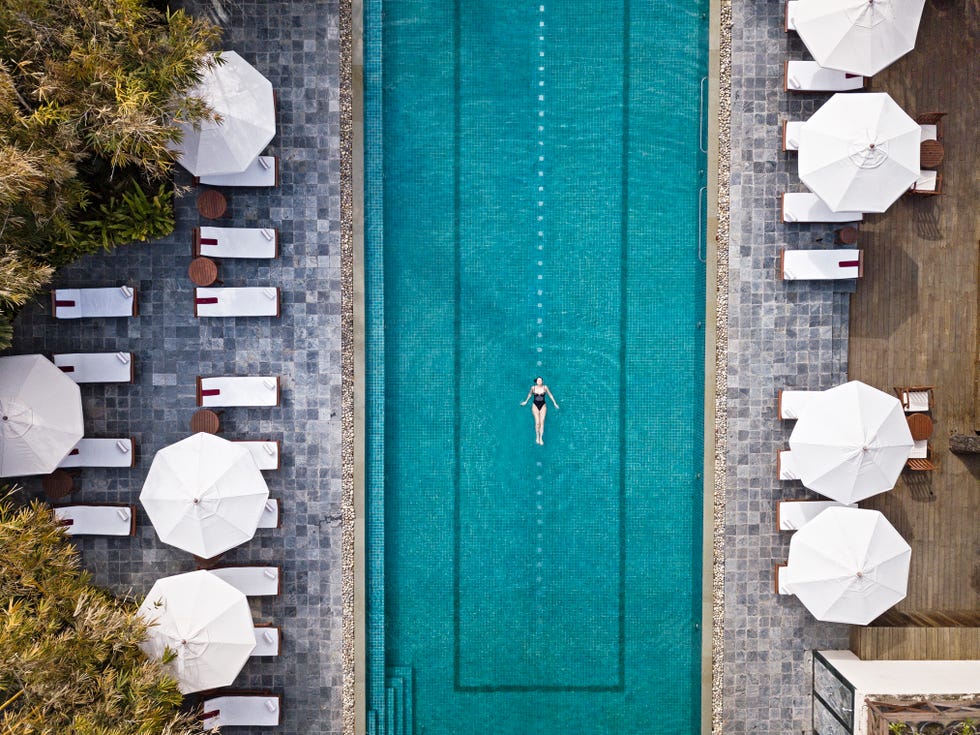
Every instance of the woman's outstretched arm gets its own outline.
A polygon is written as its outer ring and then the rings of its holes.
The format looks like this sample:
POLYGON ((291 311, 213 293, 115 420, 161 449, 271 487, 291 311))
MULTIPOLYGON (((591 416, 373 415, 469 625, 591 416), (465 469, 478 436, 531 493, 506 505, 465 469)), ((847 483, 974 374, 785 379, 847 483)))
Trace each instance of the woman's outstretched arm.
POLYGON ((554 404, 555 408, 560 410, 560 408, 550 390, 546 386, 546 390, 547 394, 551 399, 553 404, 554 404))

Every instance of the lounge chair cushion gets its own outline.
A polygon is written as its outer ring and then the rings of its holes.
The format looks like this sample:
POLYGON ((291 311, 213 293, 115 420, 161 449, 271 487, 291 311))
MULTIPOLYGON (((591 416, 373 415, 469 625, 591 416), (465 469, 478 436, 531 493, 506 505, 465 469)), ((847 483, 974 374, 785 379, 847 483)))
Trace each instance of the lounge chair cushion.
POLYGON ((779 393, 778 403, 779 409, 779 418, 786 420, 794 420, 799 418, 802 412, 810 403, 815 396, 820 395, 821 391, 791 390, 781 390, 779 393))
POLYGON ((265 727, 280 725, 280 713, 281 699, 275 695, 224 695, 205 699, 202 704, 203 714, 216 713, 202 721, 206 730, 218 727, 248 726, 265 727))
POLYGON ((64 468, 87 467, 91 468, 100 467, 132 467, 135 463, 134 441, 130 438, 83 438, 76 445, 72 452, 59 463, 59 467, 64 468))
POLYGON ((257 467, 261 470, 265 471, 278 470, 280 466, 280 459, 279 444, 277 441, 257 440, 243 440, 235 442, 248 449, 257 467))
POLYGON ((797 151, 799 148, 799 142, 801 138, 802 127, 804 123, 803 121, 787 120, 784 127, 784 134, 783 149, 787 151, 797 151))
POLYGON ((934 124, 920 124, 920 130, 921 134, 920 141, 923 142, 929 140, 938 140, 938 125, 934 124))
POLYGON ((796 30, 795 17, 797 7, 799 0, 787 0, 785 7, 785 29, 787 32, 796 30))
POLYGON ((861 251, 850 249, 836 249, 832 250, 783 250, 781 259, 783 280, 832 280, 860 278, 862 274, 862 260, 861 251))
POLYGON ((822 67, 814 61, 794 60, 786 61, 784 86, 787 91, 808 92, 843 92, 863 89, 865 85, 865 77, 858 75, 853 75, 837 70, 822 67))
POLYGON ((781 450, 777 452, 777 470, 779 479, 785 481, 800 480, 799 474, 794 465, 791 450, 781 450))
POLYGON ((239 317, 262 316, 278 316, 280 311, 280 295, 278 287, 268 287, 195 288, 195 314, 199 317, 239 317))
POLYGON ((924 459, 929 456, 928 447, 928 440, 914 440, 912 448, 909 455, 909 459, 924 459))
POLYGON ((271 498, 266 501, 264 510, 259 520, 257 528, 278 528, 280 523, 280 504, 278 500, 271 498))
POLYGON ((845 506, 837 501, 827 500, 783 500, 777 502, 777 523, 779 531, 793 531, 799 529, 829 507, 858 507, 854 504, 845 506))
POLYGON ((131 536, 135 530, 135 508, 130 505, 95 505, 82 504, 78 505, 61 506, 54 508, 55 517, 60 521, 71 521, 64 526, 67 534, 76 535, 131 536))
POLYGON ((247 596, 273 596, 279 594, 280 584, 280 575, 278 567, 270 566, 231 566, 227 567, 215 567, 209 571, 227 582, 247 596))
POLYGON ((199 183, 212 186, 243 187, 267 187, 278 186, 278 168, 279 162, 277 157, 269 156, 259 156, 249 166, 246 170, 240 173, 203 176, 199 178, 199 183))
POLYGON ((96 383, 133 382, 133 355, 129 352, 109 352, 107 353, 64 353, 52 355, 54 364, 63 370, 67 376, 77 383, 96 383))
POLYGON ((90 317, 106 318, 111 317, 130 317, 136 315, 136 290, 127 286, 118 287, 71 289, 57 289, 52 292, 53 314, 58 319, 70 319, 90 317))
POLYGON ((921 170, 912 188, 917 191, 922 191, 929 192, 936 191, 938 179, 938 172, 934 170, 921 170))
POLYGON ((808 192, 789 192, 782 195, 782 221, 787 223, 800 222, 834 223, 843 222, 859 222, 863 220, 863 213, 851 211, 835 212, 815 194, 808 192))
POLYGON ((279 402, 279 384, 276 376, 221 376, 199 378, 199 405, 206 407, 221 407, 242 406, 265 407, 276 406, 279 402))
POLYGON ((197 230, 195 254, 217 258, 239 258, 270 259, 278 256, 278 231, 273 228, 204 227, 197 230))
POLYGON ((911 390, 902 392, 900 399, 903 404, 904 409, 906 413, 926 412, 930 412, 930 393, 928 390, 920 391, 911 390))
POLYGON ((277 626, 261 625, 256 625, 254 628, 256 646, 251 652, 250 656, 278 656, 280 653, 281 637, 281 631, 277 626))

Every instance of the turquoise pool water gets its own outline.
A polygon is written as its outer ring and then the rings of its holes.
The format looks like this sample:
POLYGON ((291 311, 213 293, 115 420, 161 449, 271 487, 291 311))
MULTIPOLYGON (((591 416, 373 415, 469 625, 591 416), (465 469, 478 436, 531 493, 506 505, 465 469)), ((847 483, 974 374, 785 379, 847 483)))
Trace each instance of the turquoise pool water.
POLYGON ((387 0, 368 7, 366 45, 369 367, 369 705, 376 731, 419 735, 697 732, 699 728, 701 520, 703 441, 704 267, 699 258, 699 195, 704 184, 700 88, 706 65, 707 2, 515 2, 387 0), (531 409, 519 407, 535 375, 543 375, 562 409, 549 408, 543 447, 535 445, 531 409))

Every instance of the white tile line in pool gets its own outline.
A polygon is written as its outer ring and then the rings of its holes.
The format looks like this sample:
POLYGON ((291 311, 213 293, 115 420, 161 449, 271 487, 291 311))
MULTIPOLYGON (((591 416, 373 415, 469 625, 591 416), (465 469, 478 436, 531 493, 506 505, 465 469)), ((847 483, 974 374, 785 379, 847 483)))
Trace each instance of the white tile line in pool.
MULTIPOLYGON (((544 299, 543 276, 545 244, 547 240, 545 236, 546 226, 544 222, 545 176, 544 110, 545 100, 545 52, 544 48, 545 6, 540 4, 538 28, 537 102, 536 108, 538 123, 536 176, 537 182, 536 198, 537 208, 537 253, 535 273, 536 277, 532 283, 537 297, 536 338, 537 366, 541 368, 543 360, 544 311, 543 307, 544 299)), ((543 461, 536 460, 536 479, 539 483, 536 491, 535 515, 538 528, 536 548, 535 574, 537 597, 537 622, 539 629, 544 625, 542 562, 543 524, 544 520, 543 501, 543 494, 540 483, 543 477, 543 461)))

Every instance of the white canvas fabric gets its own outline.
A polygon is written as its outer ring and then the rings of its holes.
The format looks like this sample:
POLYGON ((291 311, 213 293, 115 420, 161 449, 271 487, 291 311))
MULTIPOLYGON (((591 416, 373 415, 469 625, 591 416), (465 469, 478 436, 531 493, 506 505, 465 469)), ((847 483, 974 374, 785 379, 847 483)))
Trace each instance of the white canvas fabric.
POLYGON ((139 608, 141 616, 151 623, 147 639, 140 646, 149 657, 160 659, 168 648, 177 657, 165 667, 177 681, 181 692, 185 694, 231 684, 255 647, 254 627, 247 600, 243 594, 206 571, 194 571, 157 580, 139 608))
POLYGON ((172 148, 180 152, 178 160, 192 175, 201 175, 243 172, 256 158, 275 136, 275 103, 272 85, 266 78, 234 51, 224 51, 221 55, 224 63, 204 72, 203 79, 189 94, 203 99, 222 119, 220 123, 203 123, 196 128, 188 123, 179 124, 184 139, 172 148))
POLYGON ((928 140, 938 140, 938 126, 935 124, 920 124, 920 142, 924 142, 928 140))
POLYGON ((108 505, 71 505, 54 507, 54 513, 58 521, 70 521, 70 524, 64 526, 66 534, 74 536, 80 535, 130 536, 134 509, 130 506, 108 505))
POLYGON ((803 121, 790 120, 785 122, 785 131, 784 150, 789 151, 797 151, 799 147, 800 134, 802 129, 803 121))
POLYGON ((0 356, 0 478, 51 473, 83 436, 83 420, 80 390, 77 385, 44 356, 38 355, 0 356))
POLYGON ((278 404, 278 384, 275 376, 218 376, 201 378, 202 391, 220 391, 215 395, 201 395, 201 405, 205 407, 270 407, 278 404))
POLYGON ((815 60, 822 66, 871 77, 914 48, 925 0, 799 0, 793 14, 795 28, 815 60))
POLYGON ((107 353, 62 353, 53 355, 53 362, 72 380, 77 383, 99 383, 132 382, 133 356, 131 352, 109 352, 107 353))
POLYGON ((820 66, 817 62, 805 60, 790 60, 786 63, 785 72, 785 86, 788 91, 795 92, 843 92, 863 90, 865 81, 863 76, 857 75, 849 75, 845 72, 820 66))
POLYGON ((212 288, 195 288, 195 308, 198 317, 239 317, 262 316, 277 316, 279 312, 280 293, 277 287, 248 287, 212 288), (216 303, 202 303, 200 299, 217 299, 216 303))
POLYGON ((157 451, 140 495, 140 500, 160 538, 164 542, 203 558, 211 558, 245 542, 253 537, 268 497, 268 487, 247 449, 208 433, 199 433, 157 451))
POLYGON ((279 525, 279 519, 280 507, 278 499, 271 498, 266 501, 263 512, 257 527, 262 529, 277 528, 279 525))
POLYGON ((800 479, 799 471, 795 468, 793 453, 791 450, 779 450, 777 454, 777 459, 779 479, 783 481, 795 481, 800 479))
POLYGON ((814 397, 820 395, 823 391, 789 390, 781 390, 779 396, 779 415, 781 419, 788 420, 794 420, 799 418, 802 413, 814 397))
POLYGON ((934 170, 920 170, 912 187, 915 191, 931 192, 936 191, 938 183, 938 172, 934 170))
POLYGON ((859 222, 863 220, 863 213, 858 211, 845 211, 835 212, 822 200, 815 194, 808 192, 790 192, 782 194, 782 218, 784 223, 834 223, 859 222))
POLYGON ((246 726, 268 727, 280 725, 280 700, 277 696, 261 695, 226 695, 205 699, 201 709, 205 713, 215 712, 216 714, 201 721, 206 730, 217 727, 246 726))
POLYGON ((134 463, 134 446, 132 438, 82 438, 58 466, 62 468, 88 467, 92 468, 131 467, 134 463))
POLYGON ((908 406, 904 409, 907 413, 926 412, 930 411, 930 391, 903 391, 902 402, 908 406))
POLYGON ((913 448, 911 450, 909 454, 909 459, 923 459, 928 458, 928 440, 914 440, 913 448))
POLYGON ((807 408, 796 424, 789 441, 795 467, 804 485, 824 496, 845 504, 853 503, 893 488, 906 462, 913 443, 903 409, 897 398, 858 381, 852 381, 824 392, 820 398, 807 408))
POLYGON ((800 180, 834 211, 883 212, 915 183, 920 170, 920 127, 887 93, 862 93, 858 94, 836 94, 805 122, 802 129, 798 158, 800 180))
POLYGON ((234 442, 248 449, 259 469, 265 471, 277 470, 279 467, 279 444, 275 441, 253 440, 242 440, 234 442))
POLYGON ((278 161, 276 157, 270 156, 260 156, 251 162, 240 172, 201 176, 199 180, 201 184, 219 187, 271 187, 277 185, 278 167, 278 161))
POLYGON ((860 251, 855 249, 836 249, 832 250, 784 250, 782 254, 782 280, 830 280, 853 279, 860 277, 860 251))
POLYGON ((271 566, 231 566, 211 568, 211 573, 217 576, 243 593, 248 596, 273 596, 279 594, 279 571, 277 567, 271 566))
POLYGON ((906 597, 911 548, 879 511, 856 508, 829 508, 794 533, 791 539, 788 563, 781 576, 782 584, 803 603, 819 621, 866 625, 906 597))
POLYGON ((278 627, 271 626, 255 626, 254 632, 256 645, 251 654, 252 657, 261 656, 278 656, 280 652, 281 633, 278 627))
POLYGON ((785 27, 787 31, 796 31, 796 12, 798 4, 801 0, 786 0, 785 10, 786 16, 785 27))
POLYGON ((61 319, 130 317, 134 315, 135 307, 135 289, 125 285, 117 287, 70 289, 58 289, 54 291, 54 317, 61 319), (67 302, 60 306, 58 302, 67 302))
POLYGON ((269 259, 276 258, 277 238, 277 230, 273 228, 213 227, 201 227, 199 251, 202 256, 217 258, 269 259))
POLYGON ((826 509, 833 507, 858 507, 854 505, 844 505, 835 501, 807 500, 782 500, 777 503, 780 531, 794 531, 801 528, 815 518, 826 509))

